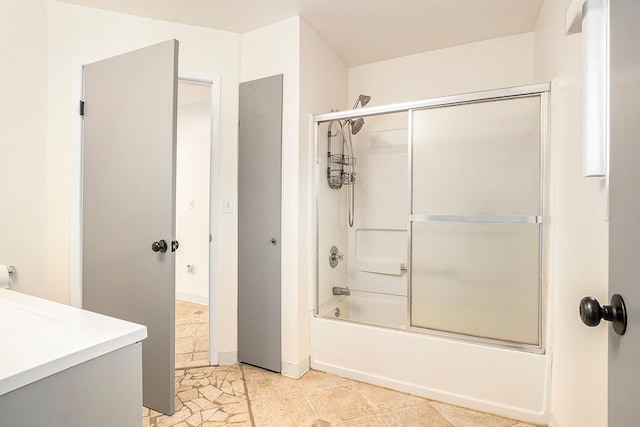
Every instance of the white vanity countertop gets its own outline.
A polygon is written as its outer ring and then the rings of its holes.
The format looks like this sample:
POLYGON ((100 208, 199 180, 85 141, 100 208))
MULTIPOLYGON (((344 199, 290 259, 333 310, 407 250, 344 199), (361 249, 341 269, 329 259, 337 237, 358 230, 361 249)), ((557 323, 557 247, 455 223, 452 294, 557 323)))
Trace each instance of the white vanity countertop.
POLYGON ((142 340, 147 337, 147 330, 145 326, 140 325, 23 294, 15 291, 0 288, 0 396, 11 391, 61 371, 142 340))

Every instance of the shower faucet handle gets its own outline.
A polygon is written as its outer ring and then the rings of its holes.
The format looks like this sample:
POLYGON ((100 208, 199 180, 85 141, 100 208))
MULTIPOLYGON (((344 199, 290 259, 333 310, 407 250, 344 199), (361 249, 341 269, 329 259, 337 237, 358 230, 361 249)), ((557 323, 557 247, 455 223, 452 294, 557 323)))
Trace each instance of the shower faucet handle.
POLYGON ((344 258, 343 254, 339 252, 338 248, 336 246, 332 246, 331 251, 330 249, 329 259, 330 265, 333 269, 337 266, 338 262, 343 260, 344 258))

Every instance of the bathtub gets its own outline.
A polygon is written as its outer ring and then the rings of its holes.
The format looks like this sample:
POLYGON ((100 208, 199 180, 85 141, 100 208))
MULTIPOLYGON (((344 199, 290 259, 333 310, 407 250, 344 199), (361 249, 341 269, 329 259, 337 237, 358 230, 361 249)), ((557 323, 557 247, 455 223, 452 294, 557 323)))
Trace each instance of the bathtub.
POLYGON ((403 326, 406 322, 406 303, 399 303, 406 297, 383 296, 354 291, 349 296, 336 296, 319 308, 320 314, 311 317, 310 332, 311 368, 440 401, 538 424, 546 424, 549 419, 549 390, 551 366, 549 351, 543 354, 494 347, 411 330, 403 326), (369 325, 360 322, 373 322, 378 325, 369 325))

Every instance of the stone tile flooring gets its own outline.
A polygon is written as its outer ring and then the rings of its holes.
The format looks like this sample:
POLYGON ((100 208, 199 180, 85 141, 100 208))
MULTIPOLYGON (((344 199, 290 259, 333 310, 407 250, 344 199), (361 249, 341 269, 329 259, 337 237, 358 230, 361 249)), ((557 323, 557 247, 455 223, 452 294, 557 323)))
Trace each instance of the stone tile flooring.
POLYGON ((208 306, 202 305, 180 300, 176 300, 176 336, 175 340, 176 356, 175 363, 176 369, 209 366, 209 355, 208 351, 209 343, 209 319, 208 306))
POLYGON ((213 427, 222 426, 325 427, 332 426, 355 427, 425 426, 442 427, 532 427, 532 425, 454 406, 312 370, 297 380, 244 364, 226 366, 180 369, 176 370, 176 413, 170 417, 143 407, 143 427, 213 427))

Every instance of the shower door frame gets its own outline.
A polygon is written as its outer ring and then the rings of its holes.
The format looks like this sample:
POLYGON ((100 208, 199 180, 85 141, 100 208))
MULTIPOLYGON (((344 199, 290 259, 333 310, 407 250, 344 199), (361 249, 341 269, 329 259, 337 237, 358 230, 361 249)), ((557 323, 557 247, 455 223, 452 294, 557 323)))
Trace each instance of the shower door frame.
POLYGON ((335 319, 395 330, 404 330, 472 343, 539 354, 544 354, 546 350, 545 342, 547 319, 545 299, 546 287, 546 218, 547 173, 549 94, 551 87, 550 83, 537 84, 461 94, 416 101, 326 113, 313 116, 314 132, 314 151, 316 171, 315 193, 316 231, 315 309, 313 315, 320 316, 319 288, 320 272, 320 250, 319 246, 320 220, 319 216, 321 175, 319 145, 319 125, 335 120, 342 120, 406 112, 408 116, 407 138, 408 142, 408 188, 410 192, 407 223, 407 304, 406 327, 386 326, 351 320, 335 319), (441 331, 433 329, 411 326, 411 298, 412 216, 412 178, 413 174, 412 155, 413 144, 412 125, 414 111, 495 101, 531 97, 540 97, 540 215, 531 217, 518 216, 498 217, 502 222, 536 223, 540 224, 539 235, 539 284, 538 345, 528 344, 441 331))

